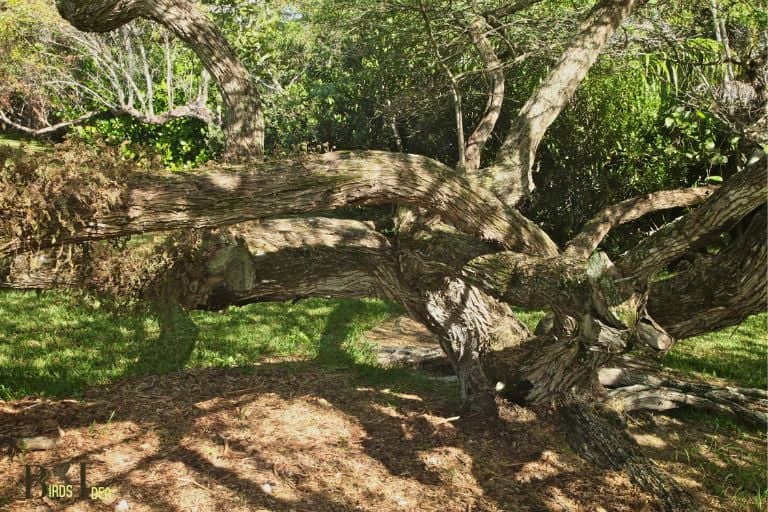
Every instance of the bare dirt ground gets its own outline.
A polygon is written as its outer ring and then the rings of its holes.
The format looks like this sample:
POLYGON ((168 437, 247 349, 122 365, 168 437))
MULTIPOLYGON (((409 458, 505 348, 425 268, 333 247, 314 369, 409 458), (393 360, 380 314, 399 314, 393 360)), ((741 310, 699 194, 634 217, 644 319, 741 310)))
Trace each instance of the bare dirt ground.
MULTIPOLYGON (((50 450, 21 452, 8 449, 0 455, 0 509, 10 511, 47 510, 88 511, 399 511, 656 511, 655 500, 636 489, 622 473, 600 471, 574 454, 554 427, 531 411, 509 406, 498 420, 463 415, 443 389, 415 394, 395 393, 386 388, 357 386, 348 369, 330 369, 299 361, 272 361, 247 369, 206 369, 129 380, 89 391, 83 400, 36 400, 0 402, 0 433, 6 440, 41 435, 58 438, 58 445, 50 450), (25 499, 24 465, 42 465, 52 470, 49 483, 72 483, 75 496, 79 494, 79 465, 86 462, 88 487, 109 487, 111 494, 95 500, 40 498, 40 485, 34 486, 32 499, 25 499)), ((632 431, 643 447, 697 496, 705 510, 751 510, 710 495, 706 474, 677 457, 674 448, 680 436, 697 436, 696 424, 673 425, 674 418, 643 417, 632 422, 632 431)), ((759 451, 763 442, 758 436, 732 449, 759 451)))

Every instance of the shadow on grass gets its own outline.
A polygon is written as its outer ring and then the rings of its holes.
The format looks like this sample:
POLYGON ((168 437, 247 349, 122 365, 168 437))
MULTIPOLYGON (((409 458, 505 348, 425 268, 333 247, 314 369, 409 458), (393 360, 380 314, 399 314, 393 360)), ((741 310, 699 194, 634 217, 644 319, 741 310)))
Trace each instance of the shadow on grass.
POLYGON ((87 387, 101 385, 124 377, 161 374, 190 367, 227 367, 252 365, 267 358, 284 357, 312 360, 324 366, 349 368, 365 382, 387 382, 394 386, 429 385, 429 380, 413 371, 381 368, 375 364, 375 348, 364 339, 362 333, 401 311, 395 306, 378 300, 307 300, 296 303, 271 303, 232 308, 222 313, 173 311, 165 322, 158 322, 157 315, 137 312, 118 314, 107 311, 93 300, 74 297, 61 292, 32 293, 0 292, 0 398, 10 399, 26 396, 79 396, 87 387))
POLYGON ((746 318, 741 324, 681 341, 670 352, 664 360, 666 366, 703 378, 712 377, 727 379, 733 384, 746 387, 765 388, 768 384, 768 372, 766 366, 766 354, 768 354, 768 314, 762 313, 746 318))

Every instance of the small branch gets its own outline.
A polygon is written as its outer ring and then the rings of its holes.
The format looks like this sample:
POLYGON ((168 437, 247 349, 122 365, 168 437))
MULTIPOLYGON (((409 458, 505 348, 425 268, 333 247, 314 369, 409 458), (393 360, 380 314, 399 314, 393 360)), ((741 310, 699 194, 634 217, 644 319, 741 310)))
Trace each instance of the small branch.
POLYGON ((46 127, 38 129, 31 128, 17 123, 8 118, 1 110, 0 112, 0 121, 10 127, 29 135, 40 137, 50 135, 58 132, 70 127, 85 123, 102 112, 89 112, 73 120, 62 122, 46 127))
POLYGON ((501 112, 505 91, 505 78, 502 64, 486 35, 485 30, 487 23, 484 17, 476 17, 468 26, 468 31, 473 43, 485 65, 491 84, 485 109, 483 115, 474 130, 466 141, 465 158, 464 163, 467 172, 473 172, 480 168, 482 152, 495 127, 501 112))
POLYGON ((499 18, 520 12, 540 2, 542 0, 519 0, 491 10, 483 12, 483 17, 494 17, 499 18))

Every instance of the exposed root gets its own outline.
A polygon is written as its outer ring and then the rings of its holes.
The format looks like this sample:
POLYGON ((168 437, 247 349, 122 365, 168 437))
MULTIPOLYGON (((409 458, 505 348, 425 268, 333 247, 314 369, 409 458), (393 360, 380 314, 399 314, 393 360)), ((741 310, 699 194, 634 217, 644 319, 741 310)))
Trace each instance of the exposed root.
POLYGON ((612 389, 608 393, 607 405, 616 410, 628 412, 641 409, 663 411, 685 406, 694 407, 712 412, 728 414, 758 426, 765 427, 768 423, 768 392, 764 390, 732 387, 718 387, 703 383, 694 383, 666 377, 661 377, 633 368, 602 368, 599 373, 600 384, 612 389))

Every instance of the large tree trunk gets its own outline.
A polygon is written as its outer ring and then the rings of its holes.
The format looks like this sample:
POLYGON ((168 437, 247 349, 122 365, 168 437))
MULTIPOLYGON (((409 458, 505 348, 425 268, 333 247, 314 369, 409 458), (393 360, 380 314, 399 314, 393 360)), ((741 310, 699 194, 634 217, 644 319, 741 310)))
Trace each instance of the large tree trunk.
POLYGON ((231 161, 262 157, 264 153, 264 121, 259 96, 248 72, 236 56, 234 51, 213 22, 190 0, 155 0, 151 1, 133 0, 101 0, 97 1, 83 0, 57 0, 56 4, 60 14, 79 30, 94 32, 109 32, 139 17, 152 20, 164 26, 193 50, 219 85, 226 108, 224 123, 226 138, 226 158, 231 161))

